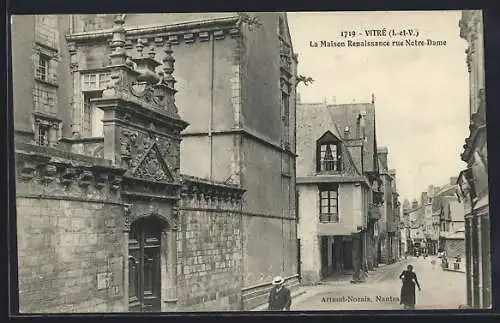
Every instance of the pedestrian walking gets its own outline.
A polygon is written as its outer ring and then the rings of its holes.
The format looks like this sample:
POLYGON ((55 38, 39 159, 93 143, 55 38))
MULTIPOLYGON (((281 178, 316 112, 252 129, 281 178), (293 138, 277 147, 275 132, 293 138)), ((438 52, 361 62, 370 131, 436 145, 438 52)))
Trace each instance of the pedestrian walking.
POLYGON ((416 304, 415 285, 417 286, 419 291, 421 290, 420 285, 418 281, 417 276, 415 272, 413 272, 413 265, 408 265, 406 270, 400 274, 399 278, 402 279, 401 296, 400 304, 404 305, 404 309, 414 309, 416 304))
POLYGON ((284 278, 278 276, 273 279, 272 285, 274 286, 271 289, 268 302, 269 302, 268 311, 286 311, 290 310, 291 302, 292 302, 290 290, 284 286, 284 278))
POLYGON ((435 269, 436 261, 437 260, 433 259, 431 261, 433 271, 435 269))

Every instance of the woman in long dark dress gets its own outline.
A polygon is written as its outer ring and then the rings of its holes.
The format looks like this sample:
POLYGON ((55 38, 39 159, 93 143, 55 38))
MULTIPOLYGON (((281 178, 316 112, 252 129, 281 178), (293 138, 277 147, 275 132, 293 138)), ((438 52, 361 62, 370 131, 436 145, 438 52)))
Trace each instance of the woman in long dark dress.
POLYGON ((403 271, 399 277, 401 280, 402 278, 401 299, 400 304, 404 305, 404 309, 409 309, 407 308, 414 309, 416 301, 415 290, 415 284, 418 288, 420 292, 421 288, 416 275, 413 271, 413 266, 408 264, 407 270, 403 271))

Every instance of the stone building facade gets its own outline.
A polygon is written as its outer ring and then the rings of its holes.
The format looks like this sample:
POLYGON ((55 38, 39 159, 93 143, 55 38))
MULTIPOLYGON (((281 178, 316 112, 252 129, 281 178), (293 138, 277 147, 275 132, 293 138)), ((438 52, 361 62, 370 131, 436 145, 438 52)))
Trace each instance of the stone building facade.
POLYGON ((464 150, 460 158, 467 163, 467 168, 461 172, 458 180, 461 190, 465 211, 466 261, 467 285, 467 301, 469 306, 483 308, 488 308, 492 306, 491 289, 491 258, 489 198, 488 181, 488 162, 486 128, 484 40, 482 11, 466 10, 462 14, 459 24, 460 30, 460 37, 467 41, 466 60, 469 74, 470 122, 470 135, 465 140, 464 150))
MULTIPOLYGON (((147 42, 144 52, 168 39, 176 52, 176 83, 179 112, 190 125, 182 132, 181 155, 181 173, 226 183, 232 183, 244 186, 246 190, 243 203, 243 216, 244 280, 244 299, 247 306, 264 301, 273 276, 281 275, 293 284, 298 282, 295 199, 295 81, 297 58, 293 51, 285 13, 252 13, 247 15, 254 24, 247 22, 239 13, 199 13, 195 14, 128 14, 125 19, 128 32, 125 47, 132 56, 136 53, 136 42, 147 42), (255 239, 264 234, 267 239, 255 239)), ((91 43, 83 61, 93 64, 86 69, 98 68, 102 64, 100 42, 109 36, 110 17, 105 15, 98 16, 72 16, 72 33, 68 40, 74 44, 91 43)), ((163 53, 159 52, 158 57, 161 61, 163 53)))
POLYGON ((377 222, 380 217, 380 206, 382 202, 380 186, 381 182, 378 177, 377 164, 373 162, 376 153, 373 104, 329 106, 323 103, 302 103, 298 105, 297 118, 297 149, 298 157, 297 172, 299 216, 300 261, 302 282, 306 284, 312 284, 324 279, 348 272, 353 274, 353 281, 363 281, 363 272, 377 265, 374 247, 378 233, 377 222), (343 109, 348 109, 351 117, 347 120, 341 119, 335 116, 343 109), (362 153, 366 151, 372 155, 362 153))
POLYGON ((378 253, 377 257, 379 263, 387 264, 396 262, 399 258, 400 240, 400 229, 399 231, 400 213, 399 196, 397 191, 396 182, 396 169, 389 169, 388 162, 388 151, 387 147, 378 147, 377 152, 379 164, 379 169, 382 181, 384 201, 383 205, 381 207, 382 215, 379 223, 380 231, 378 245, 378 253))
POLYGON ((224 13, 208 17, 175 15, 120 15, 50 16, 54 42, 46 45, 33 37, 39 18, 32 16, 16 16, 13 20, 13 68, 17 182, 19 287, 20 311, 27 312, 164 311, 245 309, 265 302, 271 276, 284 275, 289 286, 297 283, 295 208, 294 102, 296 57, 292 52, 285 14, 257 14, 257 27, 245 22, 241 15, 224 13), (34 248, 27 232, 38 231, 38 239, 46 248, 34 248), (59 83, 45 84, 50 75, 43 66, 55 69, 59 83), (49 63, 39 63, 46 50, 51 50, 49 63), (38 80, 53 90, 39 92, 38 80), (269 95, 252 96, 252 91, 268 91, 269 95), (251 46, 260 41, 268 42, 267 46, 251 46), (81 263, 86 265, 75 270, 74 265, 81 263), (260 64, 269 68, 253 68, 260 64))

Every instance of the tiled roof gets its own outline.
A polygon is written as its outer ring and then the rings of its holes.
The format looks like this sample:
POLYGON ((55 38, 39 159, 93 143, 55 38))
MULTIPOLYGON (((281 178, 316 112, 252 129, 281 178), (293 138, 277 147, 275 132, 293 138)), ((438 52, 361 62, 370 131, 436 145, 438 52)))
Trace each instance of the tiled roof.
POLYGON ((332 119, 325 103, 301 103, 297 108, 297 130, 296 134, 297 138, 297 176, 300 177, 315 175, 316 171, 316 141, 324 134, 329 131, 341 141, 341 152, 342 170, 341 175, 348 176, 361 176, 360 171, 356 167, 351 155, 348 150, 343 141, 336 124, 332 119))
POLYGON ((377 169, 376 152, 376 142, 375 119, 375 108, 373 103, 353 103, 351 104, 342 104, 328 105, 328 110, 332 118, 341 130, 347 127, 351 130, 351 136, 355 136, 356 132, 357 120, 360 113, 366 113, 365 118, 365 132, 367 139, 364 149, 363 157, 364 171, 369 172, 377 169))

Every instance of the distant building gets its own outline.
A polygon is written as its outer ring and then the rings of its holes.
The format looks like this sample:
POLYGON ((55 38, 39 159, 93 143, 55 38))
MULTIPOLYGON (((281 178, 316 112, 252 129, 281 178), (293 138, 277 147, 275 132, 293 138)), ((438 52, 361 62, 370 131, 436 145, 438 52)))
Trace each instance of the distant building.
POLYGON ((464 231, 458 231, 464 228, 464 209, 462 204, 458 200, 457 196, 445 196, 442 201, 440 221, 440 249, 444 250, 449 258, 460 256, 463 260, 465 256, 465 238, 464 231))
POLYGON ((328 105, 324 103, 307 104, 302 102, 297 109, 297 177, 299 217, 298 228, 301 250, 301 272, 303 283, 315 283, 323 279, 344 273, 353 273, 353 280, 361 280, 360 271, 376 265, 374 245, 378 234, 377 221, 380 217, 380 206, 382 199, 379 187, 375 134, 375 111, 373 103, 349 105, 328 105))
POLYGON ((467 163, 467 168, 461 172, 458 180, 461 190, 465 211, 466 258, 467 288, 467 301, 469 306, 480 308, 490 308, 492 304, 491 275, 492 275, 491 262, 490 223, 488 177, 488 161, 486 131, 485 82, 484 39, 482 10, 464 10, 459 22, 460 32, 460 37, 467 41, 468 47, 466 51, 466 61, 469 74, 469 91, 470 105, 469 109, 470 121, 470 134, 466 139, 461 159, 467 163))
POLYGON ((409 239, 408 243, 409 253, 413 255, 418 251, 420 254, 425 252, 426 246, 426 241, 424 233, 425 220, 424 215, 424 210, 421 206, 417 200, 413 200, 409 208, 404 211, 405 215, 408 219, 408 226, 409 230, 408 235, 409 239))
POLYGON ((409 211, 411 207, 409 200, 405 198, 405 199, 402 206, 402 218, 400 222, 401 240, 401 246, 402 244, 401 251, 402 255, 406 255, 409 254, 410 250, 411 243, 410 236, 410 230, 409 211))

